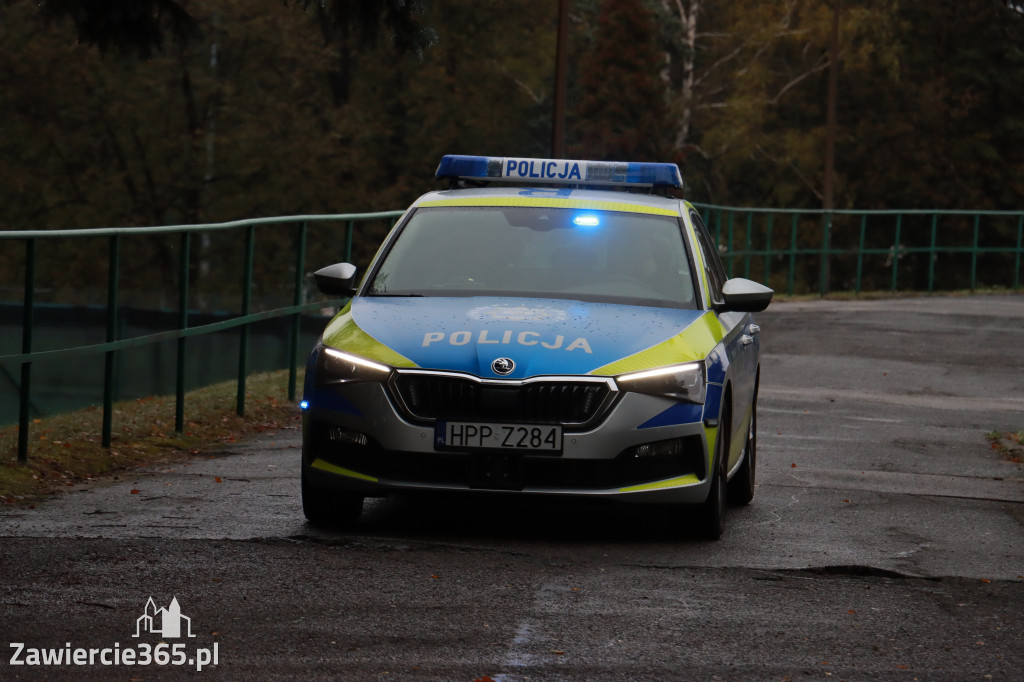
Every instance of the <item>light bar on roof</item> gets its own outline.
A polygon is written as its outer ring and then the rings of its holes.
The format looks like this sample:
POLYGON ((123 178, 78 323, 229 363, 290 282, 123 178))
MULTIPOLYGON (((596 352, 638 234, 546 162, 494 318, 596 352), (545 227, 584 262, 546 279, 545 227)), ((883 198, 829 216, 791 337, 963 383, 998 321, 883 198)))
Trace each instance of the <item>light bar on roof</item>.
POLYGON ((435 176, 442 179, 462 179, 488 181, 523 182, 532 184, 625 186, 667 188, 682 188, 683 184, 678 165, 669 163, 618 162, 453 155, 446 155, 441 160, 435 176))

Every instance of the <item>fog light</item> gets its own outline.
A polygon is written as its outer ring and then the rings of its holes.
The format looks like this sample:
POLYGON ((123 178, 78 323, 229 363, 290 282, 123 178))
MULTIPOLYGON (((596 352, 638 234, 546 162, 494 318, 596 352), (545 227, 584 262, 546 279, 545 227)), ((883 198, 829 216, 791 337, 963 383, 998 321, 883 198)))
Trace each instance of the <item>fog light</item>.
POLYGON ((627 478, 634 482, 655 481, 692 474, 701 479, 705 478, 707 466, 703 440, 699 434, 643 443, 623 450, 617 458, 627 478))
POLYGON ((667 457, 678 456, 684 453, 685 449, 683 439, 679 438, 669 440, 647 443, 636 446, 627 452, 626 456, 636 459, 650 457, 667 457))
POLYGON ((355 445, 364 447, 368 445, 369 441, 368 437, 364 434, 358 432, 352 431, 335 426, 331 426, 328 431, 328 437, 331 442, 347 445, 355 445))

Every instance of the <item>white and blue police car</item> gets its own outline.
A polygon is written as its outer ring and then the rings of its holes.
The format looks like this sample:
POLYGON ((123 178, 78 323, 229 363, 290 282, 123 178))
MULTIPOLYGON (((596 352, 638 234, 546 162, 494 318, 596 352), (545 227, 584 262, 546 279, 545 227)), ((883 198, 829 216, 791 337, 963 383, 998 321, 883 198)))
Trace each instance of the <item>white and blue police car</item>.
POLYGON ((670 195, 683 186, 677 165, 445 155, 435 173, 450 189, 425 194, 410 206, 387 237, 360 281, 353 265, 339 262, 314 273, 321 292, 352 299, 327 326, 308 359, 303 398, 302 502, 306 518, 317 524, 354 522, 367 498, 406 490, 572 497, 692 507, 672 521, 705 537, 720 537, 727 503, 746 504, 754 495, 760 330, 750 315, 768 307, 773 291, 746 279, 727 279, 715 243, 692 204, 670 195))

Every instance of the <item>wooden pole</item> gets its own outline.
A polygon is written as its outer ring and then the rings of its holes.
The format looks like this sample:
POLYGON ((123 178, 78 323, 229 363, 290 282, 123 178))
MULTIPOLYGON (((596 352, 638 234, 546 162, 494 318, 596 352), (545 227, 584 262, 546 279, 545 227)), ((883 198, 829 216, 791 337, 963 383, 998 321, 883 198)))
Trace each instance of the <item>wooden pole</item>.
POLYGON ((552 158, 565 158, 565 122, 567 67, 567 36, 568 8, 569 0, 559 0, 557 37, 556 42, 556 65, 554 99, 552 145, 552 158))

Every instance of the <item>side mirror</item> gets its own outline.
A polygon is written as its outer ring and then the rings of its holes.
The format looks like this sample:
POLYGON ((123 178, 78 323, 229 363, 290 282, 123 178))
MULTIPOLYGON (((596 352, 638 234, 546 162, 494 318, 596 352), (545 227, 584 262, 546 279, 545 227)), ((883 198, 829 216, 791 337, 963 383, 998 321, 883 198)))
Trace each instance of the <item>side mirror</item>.
POLYGON ((719 310, 723 312, 733 311, 738 312, 759 312, 765 310, 773 298, 774 290, 753 281, 743 278, 734 278, 726 281, 723 287, 724 304, 719 306, 719 310))
POLYGON ((354 295, 356 287, 355 279, 357 270, 355 266, 349 263, 337 263, 320 269, 314 272, 314 279, 318 290, 327 295, 350 296, 354 295))

